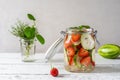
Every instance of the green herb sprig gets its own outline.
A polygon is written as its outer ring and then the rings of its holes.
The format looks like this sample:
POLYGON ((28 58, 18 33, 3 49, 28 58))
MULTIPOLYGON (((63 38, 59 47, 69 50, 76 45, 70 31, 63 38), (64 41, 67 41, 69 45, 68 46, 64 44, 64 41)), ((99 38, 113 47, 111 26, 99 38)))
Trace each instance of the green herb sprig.
POLYGON ((35 17, 31 14, 27 14, 28 19, 32 21, 33 23, 33 25, 31 25, 24 23, 20 21, 18 21, 16 25, 12 27, 12 31, 11 32, 14 36, 19 37, 26 40, 29 40, 37 38, 38 41, 42 44, 46 43, 45 42, 45 40, 43 36, 41 35, 40 34, 35 26, 36 26, 36 21, 35 17))

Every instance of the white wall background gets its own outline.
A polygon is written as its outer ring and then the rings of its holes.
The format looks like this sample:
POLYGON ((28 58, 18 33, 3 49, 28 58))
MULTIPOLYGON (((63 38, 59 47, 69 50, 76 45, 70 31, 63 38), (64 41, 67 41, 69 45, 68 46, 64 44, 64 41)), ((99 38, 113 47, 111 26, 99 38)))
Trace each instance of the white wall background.
POLYGON ((46 52, 46 51, 51 44, 59 37, 60 37, 60 33, 58 33, 62 30, 64 30, 68 27, 73 26, 78 26, 82 24, 86 24, 98 30, 98 38, 101 43, 101 45, 107 43, 112 43, 120 45, 120 0, 0 0, 0 52, 18 52, 20 51, 19 38, 14 37, 8 30, 10 30, 12 24, 13 26, 18 19, 26 22, 29 21, 26 16, 27 13, 30 13, 34 15, 37 19, 37 25, 39 29, 39 32, 44 36, 46 40, 46 44, 44 45, 39 45, 41 44, 37 43, 37 52, 46 52))

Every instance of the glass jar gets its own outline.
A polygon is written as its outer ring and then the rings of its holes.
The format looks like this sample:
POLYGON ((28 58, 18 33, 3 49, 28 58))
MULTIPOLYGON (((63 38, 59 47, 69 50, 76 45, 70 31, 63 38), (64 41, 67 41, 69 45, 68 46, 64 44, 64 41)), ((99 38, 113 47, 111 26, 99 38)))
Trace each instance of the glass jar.
POLYGON ((35 55, 35 50, 36 48, 35 43, 35 39, 25 40, 26 39, 21 39, 20 41, 21 51, 22 55, 21 53, 22 57, 22 61, 27 62, 31 62, 35 61, 35 57, 34 59, 35 55))
POLYGON ((91 28, 86 29, 88 28, 81 29, 83 30, 73 27, 75 28, 71 27, 73 28, 69 28, 66 30, 66 34, 64 40, 64 59, 65 65, 64 65, 66 70, 72 72, 90 72, 94 69, 95 65, 95 39, 94 30, 91 28))

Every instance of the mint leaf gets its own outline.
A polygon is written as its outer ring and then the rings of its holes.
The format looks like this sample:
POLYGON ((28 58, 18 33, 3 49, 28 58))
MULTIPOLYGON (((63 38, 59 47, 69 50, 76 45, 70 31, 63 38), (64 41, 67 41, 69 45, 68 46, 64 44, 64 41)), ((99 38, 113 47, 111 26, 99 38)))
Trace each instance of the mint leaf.
POLYGON ((31 30, 31 38, 35 38, 36 31, 35 27, 32 27, 31 30))
POLYGON ((88 29, 91 27, 87 25, 82 25, 78 27, 80 28, 78 29, 82 30, 83 28, 88 29))
POLYGON ((24 30, 24 35, 25 33, 26 38, 30 38, 31 36, 31 34, 30 27, 26 27, 24 30))
POLYGON ((33 27, 34 28, 28 27, 27 26, 24 30, 24 32, 26 39, 33 39, 35 36, 35 28, 33 27))
POLYGON ((44 44, 45 43, 45 39, 39 34, 36 35, 36 36, 38 40, 41 44, 44 44))
POLYGON ((28 18, 31 20, 36 21, 35 17, 31 14, 27 14, 28 18))

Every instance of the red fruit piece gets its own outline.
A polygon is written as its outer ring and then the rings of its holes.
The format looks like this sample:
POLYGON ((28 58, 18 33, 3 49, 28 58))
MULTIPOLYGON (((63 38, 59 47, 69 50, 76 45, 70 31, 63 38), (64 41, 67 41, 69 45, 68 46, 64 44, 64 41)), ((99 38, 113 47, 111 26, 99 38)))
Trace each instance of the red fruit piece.
POLYGON ((54 77, 58 76, 59 72, 58 69, 53 67, 50 71, 50 74, 54 77))
POLYGON ((91 61, 93 62, 91 62, 93 66, 95 66, 95 62, 91 61))
POLYGON ((85 57, 89 55, 89 52, 83 48, 81 48, 78 53, 78 56, 81 57, 85 57))
POLYGON ((69 65, 72 65, 73 63, 73 57, 69 57, 69 65))
POLYGON ((75 54, 75 49, 72 47, 68 47, 67 50, 67 54, 69 57, 73 57, 75 54))
POLYGON ((73 45, 72 44, 72 43, 70 39, 68 39, 68 35, 66 35, 64 42, 64 47, 67 48, 73 45))
POLYGON ((78 50, 82 48, 81 44, 80 44, 76 46, 78 50))
POLYGON ((72 34, 72 41, 75 42, 79 41, 81 36, 79 33, 74 34, 76 33, 72 34))
POLYGON ((64 46, 67 50, 68 47, 72 46, 72 42, 70 41, 66 41, 64 42, 64 46))
POLYGON ((86 66, 90 65, 91 63, 91 57, 89 56, 87 57, 86 57, 80 60, 80 63, 86 66))

